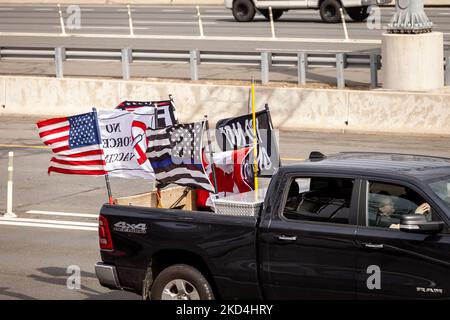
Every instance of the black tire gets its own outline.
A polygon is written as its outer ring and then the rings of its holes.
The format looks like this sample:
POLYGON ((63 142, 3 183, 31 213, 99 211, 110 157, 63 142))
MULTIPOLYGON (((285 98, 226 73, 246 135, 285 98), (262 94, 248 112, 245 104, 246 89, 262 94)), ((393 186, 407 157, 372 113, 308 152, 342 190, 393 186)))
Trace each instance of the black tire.
POLYGON ((256 10, 252 1, 250 0, 236 0, 233 2, 232 13, 236 21, 241 22, 247 22, 252 21, 255 15, 256 11, 256 10))
POLYGON ((321 3, 320 8, 320 15, 323 22, 330 23, 336 23, 340 21, 340 12, 341 4, 336 0, 325 0, 321 3))
POLYGON ((160 272, 153 283, 150 295, 152 300, 161 300, 169 298, 164 289, 173 296, 171 299, 176 300, 214 300, 214 295, 210 285, 204 276, 196 269, 188 265, 178 264, 169 267, 160 272), (178 290, 179 286, 173 282, 180 280, 184 283, 185 290, 178 290), (199 296, 194 298, 190 296, 199 296))
MULTIPOLYGON (((280 9, 272 9, 273 20, 276 21, 281 18, 282 14, 283 16, 284 11, 280 9)), ((268 9, 259 9, 259 12, 268 20, 270 20, 270 14, 268 9)))
POLYGON ((346 11, 351 19, 355 21, 361 22, 366 20, 367 19, 369 15, 368 8, 367 6, 362 6, 364 7, 355 7, 347 8, 346 11))

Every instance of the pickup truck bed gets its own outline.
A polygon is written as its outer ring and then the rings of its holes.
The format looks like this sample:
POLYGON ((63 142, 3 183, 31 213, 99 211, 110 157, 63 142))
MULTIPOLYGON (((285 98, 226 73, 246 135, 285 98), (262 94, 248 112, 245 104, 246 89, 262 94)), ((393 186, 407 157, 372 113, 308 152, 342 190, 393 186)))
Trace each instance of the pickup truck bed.
POLYGON ((214 291, 222 293, 223 298, 233 298, 237 288, 242 298, 255 298, 259 297, 257 282, 256 243, 257 218, 253 216, 223 216, 208 212, 161 209, 112 205, 104 205, 101 209, 101 215, 107 218, 108 224, 111 232, 114 251, 102 250, 101 255, 103 264, 108 265, 121 266, 117 270, 121 288, 142 294, 143 283, 147 270, 151 266, 154 272, 158 272, 175 263, 182 263, 196 266, 215 286, 214 291), (145 226, 145 233, 142 227, 138 232, 131 227, 137 225, 145 226), (126 224, 129 229, 120 228, 126 224))

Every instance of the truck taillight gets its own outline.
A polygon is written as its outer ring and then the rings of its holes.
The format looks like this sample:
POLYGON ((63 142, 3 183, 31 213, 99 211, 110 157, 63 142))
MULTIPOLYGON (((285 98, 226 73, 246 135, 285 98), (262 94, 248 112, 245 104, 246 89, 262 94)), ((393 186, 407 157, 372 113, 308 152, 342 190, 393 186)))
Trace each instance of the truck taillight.
POLYGON ((100 249, 105 250, 113 250, 113 245, 109 228, 108 222, 106 218, 100 214, 99 219, 99 243, 100 249))

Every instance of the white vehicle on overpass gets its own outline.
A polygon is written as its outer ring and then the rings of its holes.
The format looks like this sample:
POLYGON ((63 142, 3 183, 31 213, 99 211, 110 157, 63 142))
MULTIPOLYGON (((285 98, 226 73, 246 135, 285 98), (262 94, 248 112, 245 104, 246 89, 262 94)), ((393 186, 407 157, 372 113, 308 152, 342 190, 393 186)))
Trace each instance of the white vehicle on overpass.
POLYGON ((236 21, 243 22, 253 21, 256 11, 260 12, 265 18, 269 19, 269 7, 272 7, 273 20, 278 20, 284 12, 293 9, 314 9, 319 10, 322 21, 329 23, 336 23, 340 21, 340 8, 343 7, 349 16, 356 21, 363 21, 369 16, 368 7, 372 5, 382 5, 390 3, 393 0, 292 0, 288 1, 282 0, 225 0, 225 7, 232 10, 233 15, 236 21))

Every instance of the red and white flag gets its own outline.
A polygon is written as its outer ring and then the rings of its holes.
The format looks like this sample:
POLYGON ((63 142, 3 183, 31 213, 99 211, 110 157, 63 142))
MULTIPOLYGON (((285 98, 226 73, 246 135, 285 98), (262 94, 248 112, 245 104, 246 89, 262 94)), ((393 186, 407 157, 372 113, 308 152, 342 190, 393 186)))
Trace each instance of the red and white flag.
POLYGON ((55 155, 51 160, 51 164, 47 173, 54 172, 65 174, 94 175, 105 175, 105 161, 103 157, 103 151, 100 145, 100 140, 97 121, 94 112, 68 117, 54 118, 37 122, 37 126, 39 131, 39 135, 45 144, 50 147, 55 155))
MULTIPOLYGON (((251 154, 252 148, 248 147, 235 150, 216 153, 213 156, 214 160, 216 177, 218 190, 218 196, 221 198, 228 195, 247 192, 253 190, 254 188, 253 168, 251 159, 252 153, 251 154)), ((213 205, 210 199, 210 193, 202 190, 196 190, 197 196, 197 206, 202 207, 210 207, 213 205)), ((211 166, 204 153, 203 154, 203 164, 211 182, 213 184, 212 166, 211 166)))

